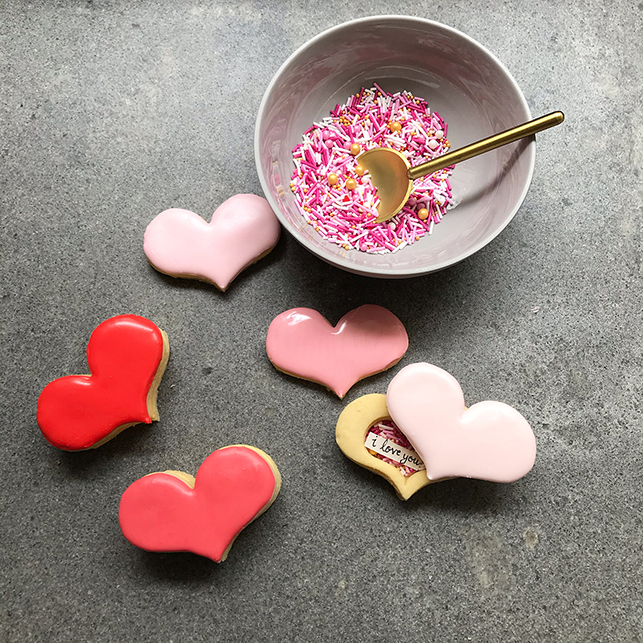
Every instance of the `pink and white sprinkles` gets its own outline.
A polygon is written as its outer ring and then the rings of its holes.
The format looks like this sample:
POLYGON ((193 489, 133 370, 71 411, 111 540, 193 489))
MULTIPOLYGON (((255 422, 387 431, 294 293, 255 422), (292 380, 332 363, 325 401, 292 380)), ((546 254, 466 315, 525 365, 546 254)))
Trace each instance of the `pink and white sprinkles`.
POLYGON ((378 199, 376 190, 359 165, 357 155, 374 147, 390 147, 404 154, 412 166, 442 155, 448 151, 447 124, 436 112, 432 114, 426 101, 407 92, 388 93, 376 84, 372 89, 362 88, 358 94, 350 96, 346 104, 337 106, 321 123, 315 123, 304 133, 302 142, 293 149, 293 157, 296 168, 290 184, 300 211, 306 220, 323 238, 344 248, 377 254, 394 253, 432 233, 434 225, 440 222, 448 207, 454 206, 449 180, 453 167, 416 180, 410 197, 398 215, 385 222, 376 224, 378 199))
MULTIPOLYGON (((385 419, 370 427, 369 432, 381 436, 398 445, 415 453, 413 447, 408 440, 391 419, 385 419)), ((403 475, 407 477, 417 472, 417 470, 387 457, 368 448, 370 454, 398 468, 403 475)))

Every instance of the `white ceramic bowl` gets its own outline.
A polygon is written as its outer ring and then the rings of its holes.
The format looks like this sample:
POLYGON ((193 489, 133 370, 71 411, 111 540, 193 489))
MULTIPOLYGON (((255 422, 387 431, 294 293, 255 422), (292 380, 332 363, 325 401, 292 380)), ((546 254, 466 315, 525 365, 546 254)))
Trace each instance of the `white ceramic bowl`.
POLYGON ((430 235, 394 254, 378 255, 343 249, 322 239, 299 213, 289 185, 293 171, 292 150, 312 123, 328 115, 337 103, 344 103, 349 95, 376 82, 389 92, 407 90, 427 100, 432 111, 437 111, 448 123, 448 136, 452 150, 531 119, 530 110, 516 82, 501 62, 483 46, 457 30, 429 20, 402 16, 375 16, 345 23, 321 33, 293 53, 277 72, 266 91, 259 110, 255 132, 255 154, 257 169, 264 193, 285 228, 305 247, 320 258, 340 268, 360 274, 388 278, 411 277, 436 271, 461 261, 489 243, 507 226, 521 205, 531 181, 535 159, 535 139, 525 139, 456 165, 451 182, 457 207, 449 211, 430 235))

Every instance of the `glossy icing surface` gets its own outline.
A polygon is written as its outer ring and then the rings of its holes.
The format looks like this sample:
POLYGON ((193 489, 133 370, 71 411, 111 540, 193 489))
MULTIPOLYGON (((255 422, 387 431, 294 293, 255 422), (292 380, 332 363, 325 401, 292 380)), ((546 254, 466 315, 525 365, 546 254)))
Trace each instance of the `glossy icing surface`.
POLYGON ((139 479, 128 487, 120 499, 119 520, 124 537, 135 546, 149 551, 162 552, 188 551, 221 562, 225 557, 236 535, 275 499, 280 483, 267 459, 274 465, 267 454, 244 445, 220 448, 207 457, 198 470, 193 487, 175 475, 168 473, 154 473, 139 479))
POLYGON ((253 194, 239 194, 228 199, 215 211, 209 224, 193 212, 181 209, 169 209, 162 212, 148 225, 144 237, 144 251, 149 261, 157 270, 173 276, 199 279, 212 283, 222 290, 226 289, 234 278, 245 268, 257 260, 275 246, 280 236, 280 224, 266 200, 253 194))
POLYGON ((301 378, 318 382, 333 390, 341 399, 356 382, 365 377, 388 369, 400 360, 408 348, 408 337, 403 324, 394 314, 382 307, 374 305, 364 305, 345 314, 334 328, 318 311, 307 308, 298 308, 286 311, 275 318, 269 327, 266 344, 269 360, 281 371, 301 378))
POLYGON ((512 482, 526 475, 532 469, 536 456, 536 444, 534 434, 527 420, 515 409, 501 402, 487 401, 478 403, 466 409, 462 390, 456 379, 444 370, 426 363, 416 363, 403 368, 389 384, 386 400, 390 415, 424 461, 428 478, 434 480, 449 477, 467 477, 499 482, 512 482))
POLYGON ((104 321, 93 331, 87 347, 87 360, 91 375, 75 375, 62 377, 51 382, 44 388, 38 400, 37 421, 44 436, 53 445, 64 450, 80 450, 90 448, 121 426, 136 423, 152 423, 148 407, 148 392, 163 361, 164 353, 164 340, 162 332, 155 324, 145 318, 133 315, 120 315, 104 321))

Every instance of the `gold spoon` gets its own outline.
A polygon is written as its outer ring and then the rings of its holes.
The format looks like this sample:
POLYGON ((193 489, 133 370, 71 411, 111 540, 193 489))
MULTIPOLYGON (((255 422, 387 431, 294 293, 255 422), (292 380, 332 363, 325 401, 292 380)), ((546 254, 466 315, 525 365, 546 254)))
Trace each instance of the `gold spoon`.
POLYGON ((391 218, 400 211, 410 196, 414 180, 489 151, 559 124, 564 121, 564 113, 557 111, 479 141, 416 166, 412 167, 402 153, 390 148, 374 148, 363 153, 357 159, 360 166, 369 171, 371 180, 376 189, 380 201, 377 208, 379 215, 375 222, 383 222, 391 218))

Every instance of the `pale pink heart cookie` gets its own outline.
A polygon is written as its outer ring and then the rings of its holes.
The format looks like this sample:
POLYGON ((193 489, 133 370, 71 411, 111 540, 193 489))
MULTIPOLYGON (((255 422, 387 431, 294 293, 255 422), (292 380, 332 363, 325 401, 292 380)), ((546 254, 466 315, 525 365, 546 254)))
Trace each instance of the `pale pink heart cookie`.
POLYGON ((387 390, 386 402, 391 418, 404 434, 425 463, 428 480, 435 480, 450 477, 467 477, 499 482, 512 482, 526 475, 532 469, 536 455, 536 444, 534 434, 527 420, 515 409, 501 402, 487 401, 478 403, 466 409, 462 390, 456 379, 446 371, 425 362, 406 366, 392 380, 387 390))
POLYGON ((307 308, 290 309, 276 317, 269 326, 266 342, 267 355, 277 369, 296 377, 321 383, 342 398, 355 383, 364 378, 392 367, 402 358, 408 347, 408 336, 403 324, 393 313, 378 305, 363 305, 345 314, 334 328, 318 311, 307 308))
POLYGON ((230 198, 218 207, 209 224, 193 212, 181 209, 168 209, 156 216, 146 229, 144 237, 144 251, 151 265, 160 272, 176 277, 193 278, 211 283, 224 292, 230 283, 241 271, 267 254, 276 244, 280 235, 280 225, 274 213, 265 199, 252 194, 240 194, 230 198))

